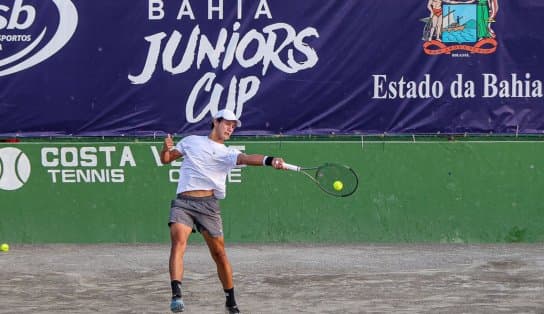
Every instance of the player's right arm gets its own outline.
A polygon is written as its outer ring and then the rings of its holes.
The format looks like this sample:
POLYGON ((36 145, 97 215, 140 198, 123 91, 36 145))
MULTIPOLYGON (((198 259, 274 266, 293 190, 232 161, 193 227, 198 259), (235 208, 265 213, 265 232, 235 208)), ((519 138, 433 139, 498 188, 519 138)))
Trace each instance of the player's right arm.
POLYGON ((163 148, 160 154, 160 159, 163 164, 168 164, 182 156, 181 152, 180 152, 176 149, 172 138, 170 134, 169 133, 165 139, 164 138, 163 148))
POLYGON ((266 156, 258 154, 253 154, 249 155, 242 153, 237 156, 237 165, 242 165, 259 166, 268 165, 272 166, 277 169, 283 169, 283 165, 284 161, 281 157, 270 157, 266 156), (265 159, 270 158, 270 164, 265 164, 265 159))

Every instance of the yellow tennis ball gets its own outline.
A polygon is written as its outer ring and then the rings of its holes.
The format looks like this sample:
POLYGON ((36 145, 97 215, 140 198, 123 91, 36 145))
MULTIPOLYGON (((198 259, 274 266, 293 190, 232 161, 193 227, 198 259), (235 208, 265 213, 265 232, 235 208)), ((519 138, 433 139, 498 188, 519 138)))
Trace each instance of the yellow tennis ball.
POLYGON ((9 245, 7 243, 3 243, 2 245, 1 243, 0 250, 4 252, 10 251, 9 250, 9 245))
POLYGON ((339 191, 343 189, 343 184, 342 182, 337 180, 333 184, 333 188, 337 191, 339 191))

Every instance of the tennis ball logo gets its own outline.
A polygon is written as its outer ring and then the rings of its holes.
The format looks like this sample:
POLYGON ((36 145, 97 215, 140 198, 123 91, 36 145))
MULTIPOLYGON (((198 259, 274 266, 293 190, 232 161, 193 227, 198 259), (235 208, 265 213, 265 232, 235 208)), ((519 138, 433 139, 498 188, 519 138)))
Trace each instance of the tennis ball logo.
POLYGON ((27 156, 19 149, 9 147, 7 148, 0 148, 0 189, 10 191, 19 189, 26 183, 30 175, 31 169, 31 165, 27 156))

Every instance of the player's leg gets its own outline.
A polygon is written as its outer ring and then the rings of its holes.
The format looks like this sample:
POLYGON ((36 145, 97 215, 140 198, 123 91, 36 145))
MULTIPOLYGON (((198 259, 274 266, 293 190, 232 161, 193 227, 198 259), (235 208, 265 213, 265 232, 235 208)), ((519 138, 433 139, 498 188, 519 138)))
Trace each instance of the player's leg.
POLYGON ((224 236, 213 236, 207 231, 203 229, 202 234, 204 237, 213 259, 216 264, 217 268, 218 275, 224 289, 232 288, 233 284, 232 275, 232 271, 231 266, 225 251, 224 244, 224 236))
POLYGON ((171 247, 169 265, 170 276, 172 292, 172 298, 170 306, 172 312, 180 312, 184 311, 184 305, 181 292, 181 284, 183 276, 183 258, 186 248, 188 239, 192 231, 192 227, 181 223, 170 223, 171 247))
POLYGON ((186 248, 189 237, 192 231, 192 228, 186 225, 179 223, 174 223, 170 225, 171 246, 170 255, 169 265, 170 277, 171 280, 177 280, 181 281, 183 277, 183 258, 186 248))
POLYGON ((229 313, 240 313, 235 300, 234 293, 234 289, 231 265, 226 254, 224 243, 224 238, 222 235, 218 236, 213 236, 207 230, 203 230, 202 234, 210 251, 211 256, 216 264, 218 276, 222 284, 226 298, 226 308, 229 313))

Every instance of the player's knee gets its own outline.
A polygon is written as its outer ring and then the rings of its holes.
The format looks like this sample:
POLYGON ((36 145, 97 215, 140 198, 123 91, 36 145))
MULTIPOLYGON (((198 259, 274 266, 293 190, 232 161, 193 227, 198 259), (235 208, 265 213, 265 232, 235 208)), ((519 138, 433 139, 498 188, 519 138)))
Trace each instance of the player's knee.
POLYGON ((172 241, 171 246, 172 244, 172 249, 177 250, 184 250, 187 245, 187 240, 185 239, 177 238, 173 238, 172 241))
POLYGON ((224 264, 228 264, 228 259, 225 250, 221 249, 216 249, 211 252, 213 258, 217 263, 224 264))

